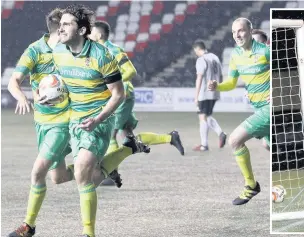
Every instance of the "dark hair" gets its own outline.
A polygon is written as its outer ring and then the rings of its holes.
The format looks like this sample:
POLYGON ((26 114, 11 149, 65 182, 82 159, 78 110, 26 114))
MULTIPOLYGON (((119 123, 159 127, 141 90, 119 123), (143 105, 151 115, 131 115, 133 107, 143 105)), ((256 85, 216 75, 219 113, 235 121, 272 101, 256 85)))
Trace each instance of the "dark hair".
POLYGON ((204 41, 202 39, 198 39, 194 42, 193 47, 194 48, 199 47, 201 49, 205 50, 206 49, 204 41))
POLYGON ((94 23, 94 27, 98 28, 98 29, 103 31, 102 38, 105 40, 107 40, 111 31, 110 25, 107 22, 103 21, 97 21, 94 23))
POLYGON ((91 33, 91 29, 94 19, 94 12, 87 7, 83 5, 78 4, 76 5, 71 5, 64 9, 63 14, 70 14, 74 16, 77 20, 76 21, 78 25, 78 28, 84 27, 86 28, 85 37, 91 33))
POLYGON ((59 8, 54 8, 46 17, 46 22, 49 33, 53 33, 57 31, 59 28, 59 26, 62 15, 63 10, 59 8))
POLYGON ((267 34, 263 31, 259 29, 253 29, 252 32, 252 34, 256 34, 260 35, 263 39, 265 43, 267 42, 268 38, 267 34))

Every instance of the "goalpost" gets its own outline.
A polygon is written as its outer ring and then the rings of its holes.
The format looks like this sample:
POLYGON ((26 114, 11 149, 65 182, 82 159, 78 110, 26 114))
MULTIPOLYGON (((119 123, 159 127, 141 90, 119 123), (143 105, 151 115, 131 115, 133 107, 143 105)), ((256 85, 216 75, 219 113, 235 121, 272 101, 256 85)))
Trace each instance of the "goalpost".
POLYGON ((304 219, 304 156, 303 125, 304 97, 304 24, 302 20, 272 19, 272 118, 273 122, 272 131, 272 185, 283 185, 287 192, 285 199, 282 203, 272 203, 272 220, 276 221, 292 219, 304 219))

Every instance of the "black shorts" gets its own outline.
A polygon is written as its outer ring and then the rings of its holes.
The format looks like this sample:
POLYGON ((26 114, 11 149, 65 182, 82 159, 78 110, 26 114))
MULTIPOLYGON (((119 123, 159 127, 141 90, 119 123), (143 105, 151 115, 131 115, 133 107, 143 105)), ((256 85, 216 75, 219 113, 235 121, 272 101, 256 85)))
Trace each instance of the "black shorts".
POLYGON ((198 114, 206 114, 208 116, 212 114, 213 113, 213 109, 215 104, 217 100, 205 100, 201 101, 198 101, 198 114))

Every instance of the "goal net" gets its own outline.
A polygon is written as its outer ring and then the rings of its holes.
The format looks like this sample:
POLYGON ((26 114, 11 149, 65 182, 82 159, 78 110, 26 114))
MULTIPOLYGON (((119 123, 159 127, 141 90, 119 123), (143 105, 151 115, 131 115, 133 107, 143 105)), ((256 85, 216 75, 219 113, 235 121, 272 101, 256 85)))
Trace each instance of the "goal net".
POLYGON ((297 219, 304 218, 304 161, 303 138, 303 116, 304 100, 301 99, 301 95, 304 95, 304 29, 302 20, 291 20, 273 19, 272 22, 272 116, 272 185, 281 185, 286 189, 287 193, 283 202, 279 203, 272 203, 272 220, 297 219))

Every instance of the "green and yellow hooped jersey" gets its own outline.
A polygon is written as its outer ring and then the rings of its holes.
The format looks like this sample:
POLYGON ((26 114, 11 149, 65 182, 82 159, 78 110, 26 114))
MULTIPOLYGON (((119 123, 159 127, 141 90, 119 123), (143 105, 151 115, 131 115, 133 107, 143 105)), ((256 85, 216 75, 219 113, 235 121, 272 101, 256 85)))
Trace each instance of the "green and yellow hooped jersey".
MULTIPOLYGON (((30 74, 30 82, 33 92, 37 90, 39 86, 41 79, 50 74, 56 73, 52 57, 52 49, 48 46, 47 41, 49 37, 49 34, 45 34, 42 38, 29 45, 19 60, 15 69, 15 72, 20 72, 25 75, 30 74)), ((69 108, 69 102, 70 101, 66 100, 61 103, 51 107, 38 104, 39 103, 34 103, 34 109, 35 107, 34 116, 35 121, 39 124, 64 124, 69 122, 69 117, 70 113, 69 108)))
MULTIPOLYGON (((130 61, 127 55, 124 50, 120 47, 118 45, 114 44, 108 40, 104 43, 104 46, 106 46, 114 56, 118 63, 119 67, 119 69, 122 75, 124 74, 125 70, 129 70, 122 67, 126 62, 130 61)), ((134 89, 133 84, 129 81, 125 81, 123 82, 126 95, 126 98, 129 98, 134 97, 134 89)))
POLYGON ((248 97, 251 103, 255 108, 259 108, 269 103, 270 89, 270 50, 268 46, 264 44, 256 42, 257 41, 253 40, 252 45, 252 49, 249 51, 245 51, 239 47, 235 47, 231 55, 229 67, 229 71, 228 80, 235 80, 239 77, 245 82, 247 93, 248 91, 248 97))
POLYGON ((69 93, 71 112, 71 120, 80 120, 89 116, 98 114, 106 104, 111 97, 111 93, 108 89, 106 84, 121 80, 121 74, 120 74, 117 62, 108 49, 104 46, 96 42, 90 40, 86 40, 83 49, 78 55, 74 56, 64 44, 58 44, 53 53, 53 57, 55 66, 66 85, 69 93))

